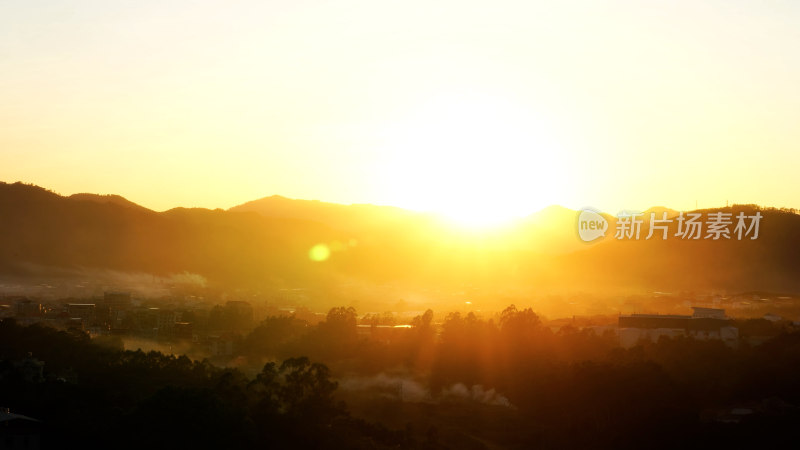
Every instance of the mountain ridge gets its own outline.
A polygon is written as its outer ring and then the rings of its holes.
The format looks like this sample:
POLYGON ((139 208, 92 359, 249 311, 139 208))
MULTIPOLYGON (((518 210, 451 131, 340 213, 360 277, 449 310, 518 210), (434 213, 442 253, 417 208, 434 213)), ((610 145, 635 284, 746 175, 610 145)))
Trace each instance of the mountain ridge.
POLYGON ((0 275, 23 275, 35 266, 40 275, 63 268, 93 268, 165 275, 188 272, 207 278, 210 284, 224 288, 332 284, 345 278, 370 283, 412 283, 423 286, 472 284, 490 286, 568 286, 574 289, 600 287, 657 287, 661 289, 726 288, 800 292, 800 283, 795 274, 800 272, 800 216, 791 211, 744 204, 710 211, 761 211, 764 216, 758 241, 685 241, 680 239, 627 241, 607 237, 592 245, 577 239, 575 211, 556 206, 542 211, 549 221, 537 224, 535 214, 497 233, 453 231, 430 216, 393 207, 357 206, 269 197, 255 207, 222 209, 176 208, 158 213, 116 196, 82 195, 65 197, 37 186, 1 183, 0 196, 0 275), (321 244, 330 248, 330 258, 321 262, 309 259, 309 250, 321 244), (277 201, 282 207, 269 210, 277 201))

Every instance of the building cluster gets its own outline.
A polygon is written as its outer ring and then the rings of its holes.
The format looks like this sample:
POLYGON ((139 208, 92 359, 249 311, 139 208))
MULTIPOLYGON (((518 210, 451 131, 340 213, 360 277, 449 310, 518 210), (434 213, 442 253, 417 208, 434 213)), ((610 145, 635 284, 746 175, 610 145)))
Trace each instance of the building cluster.
POLYGON ((106 292, 102 299, 92 303, 63 301, 58 303, 44 304, 28 298, 13 299, 13 309, 6 308, 5 315, 13 317, 21 324, 26 325, 41 323, 59 328, 83 330, 95 335, 112 334, 132 334, 149 337, 171 337, 176 333, 185 333, 181 320, 181 311, 152 307, 142 307, 134 304, 130 292, 106 292))
POLYGON ((0 407, 0 449, 15 449, 38 450, 41 446, 42 423, 40 421, 27 416, 15 413, 6 407, 0 407))
POLYGON ((619 316, 618 331, 621 346, 627 348, 633 347, 641 340, 657 341, 661 337, 690 337, 700 340, 720 340, 729 345, 737 346, 739 337, 738 328, 734 326, 731 319, 726 316, 724 309, 697 307, 693 307, 694 313, 690 315, 631 314, 619 316))
MULTIPOLYGON (((173 342, 188 342, 203 354, 221 357, 235 355, 237 342, 256 326, 257 321, 251 303, 244 301, 226 301, 222 304, 214 304, 195 297, 150 301, 133 298, 129 292, 105 292, 103 296, 89 301, 62 300, 44 303, 27 297, 0 297, 0 319, 10 317, 25 326, 39 323, 61 329, 74 329, 84 331, 96 336, 108 335, 125 336, 173 342)), ((769 313, 763 315, 760 323, 748 324, 743 320, 733 321, 719 305, 737 305, 745 299, 752 303, 767 301, 771 307, 779 306, 778 301, 792 301, 788 298, 762 299, 757 293, 725 297, 714 296, 702 299, 707 307, 694 306, 692 315, 670 314, 638 314, 620 315, 616 324, 609 323, 599 326, 586 326, 598 334, 612 333, 618 336, 620 345, 628 349, 643 340, 656 341, 662 337, 686 337, 702 340, 718 340, 735 347, 741 339, 753 345, 767 339, 773 331, 768 324, 786 322, 780 315, 769 313)), ((368 313, 358 319, 357 332, 358 337, 389 342, 395 340, 413 326, 393 313, 368 313)), ((325 319, 325 315, 300 307, 281 307, 264 303, 258 313, 259 317, 291 315, 313 325, 325 319)), ((674 304, 679 297, 660 293, 648 302, 651 308, 670 311, 689 306, 689 300, 682 300, 680 305, 674 304)), ((405 315, 419 315, 424 312, 405 312, 405 315)), ((552 324, 550 328, 556 330, 561 327, 552 324)), ((794 321, 793 326, 800 327, 800 323, 794 321)), ((293 297, 278 300, 290 301, 293 297)))
POLYGON ((178 305, 168 302, 162 302, 159 307, 150 306, 134 299, 129 292, 107 292, 101 297, 92 302, 75 302, 68 300, 46 303, 24 297, 4 298, 0 304, 0 318, 13 318, 22 325, 42 324, 60 329, 74 329, 87 332, 94 336, 109 335, 125 336, 174 341, 187 341, 206 347, 211 355, 232 355, 235 336, 251 329, 254 322, 254 312, 250 303, 242 301, 231 301, 212 307, 206 304, 178 305))

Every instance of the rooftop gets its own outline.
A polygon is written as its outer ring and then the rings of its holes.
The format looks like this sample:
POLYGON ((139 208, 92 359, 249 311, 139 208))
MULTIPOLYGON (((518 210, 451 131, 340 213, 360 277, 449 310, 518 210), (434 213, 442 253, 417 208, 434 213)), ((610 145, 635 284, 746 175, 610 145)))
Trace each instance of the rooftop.
POLYGON ((29 421, 38 422, 38 420, 19 414, 11 413, 9 408, 0 407, 0 422, 5 422, 13 420, 24 420, 29 421))

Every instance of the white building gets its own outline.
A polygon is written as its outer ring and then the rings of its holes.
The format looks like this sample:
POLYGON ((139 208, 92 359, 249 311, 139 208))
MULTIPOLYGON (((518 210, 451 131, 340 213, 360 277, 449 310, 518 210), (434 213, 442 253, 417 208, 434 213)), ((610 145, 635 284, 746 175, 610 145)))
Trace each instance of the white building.
POLYGON ((662 336, 671 338, 683 336, 703 340, 713 339, 722 341, 729 345, 734 346, 738 345, 738 328, 732 326, 730 319, 726 317, 724 309, 693 307, 695 313, 691 316, 685 315, 636 314, 619 316, 619 330, 620 346, 627 348, 633 347, 641 340, 657 341, 662 336))

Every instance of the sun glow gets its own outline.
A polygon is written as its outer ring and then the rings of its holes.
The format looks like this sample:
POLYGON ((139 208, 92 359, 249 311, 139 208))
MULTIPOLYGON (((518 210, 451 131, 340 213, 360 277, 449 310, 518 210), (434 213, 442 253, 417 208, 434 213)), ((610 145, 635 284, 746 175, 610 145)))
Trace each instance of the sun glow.
POLYGON ((438 213, 463 226, 480 228, 500 225, 531 213, 556 201, 552 197, 555 188, 562 185, 564 167, 558 157, 558 150, 545 119, 504 98, 471 94, 436 97, 406 118, 387 128, 386 139, 389 143, 387 167, 383 172, 391 184, 396 203, 406 207, 438 213))

